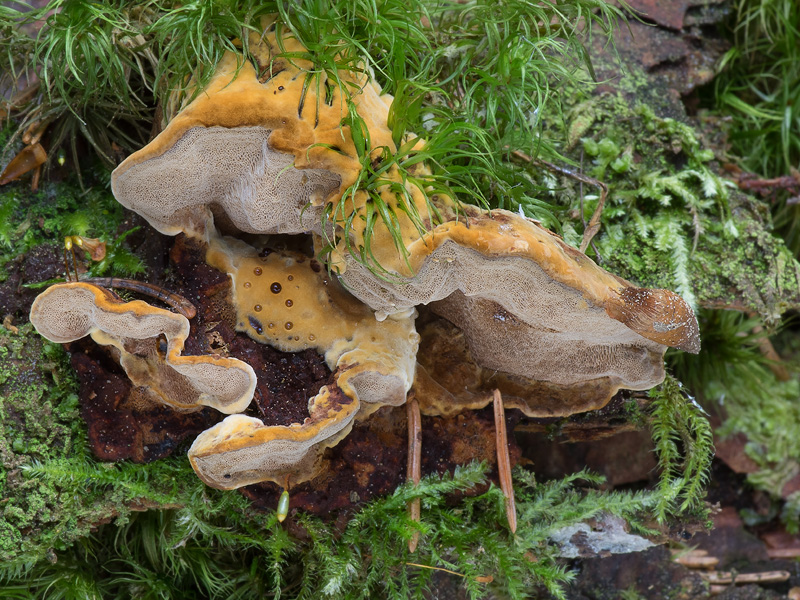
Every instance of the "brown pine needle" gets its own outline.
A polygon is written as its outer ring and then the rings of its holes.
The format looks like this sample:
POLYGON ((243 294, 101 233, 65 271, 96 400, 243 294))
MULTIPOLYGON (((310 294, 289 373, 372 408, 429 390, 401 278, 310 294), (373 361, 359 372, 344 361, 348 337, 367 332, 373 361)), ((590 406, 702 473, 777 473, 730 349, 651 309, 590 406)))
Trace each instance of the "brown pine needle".
MULTIPOLYGON (((417 563, 406 562, 405 564, 408 566, 412 566, 445 572, 459 577, 466 578, 467 576, 463 574, 444 568, 425 565, 417 563)), ((475 576, 474 580, 480 583, 489 583, 493 582, 494 578, 490 574, 485 576, 475 576)))
POLYGON ((755 584, 778 583, 786 581, 791 577, 789 571, 767 571, 755 573, 747 573, 721 572, 713 571, 708 573, 700 573, 701 578, 713 585, 744 584, 757 583, 755 584))
POLYGON ((498 468, 500 484, 506 500, 506 511, 509 527, 512 533, 516 533, 517 523, 516 511, 508 447, 505 416, 502 398, 500 391, 496 388, 493 393, 494 399, 494 412, 496 435, 496 441, 498 468))
MULTIPOLYGON (((421 419, 418 401, 413 392, 409 396, 407 403, 408 427, 408 450, 407 479, 418 485, 421 475, 421 419)), ((410 519, 415 522, 420 522, 420 499, 417 498, 409 502, 408 507, 410 519)), ((415 530, 408 544, 409 552, 414 553, 417 547, 419 539, 419 531, 415 530)))

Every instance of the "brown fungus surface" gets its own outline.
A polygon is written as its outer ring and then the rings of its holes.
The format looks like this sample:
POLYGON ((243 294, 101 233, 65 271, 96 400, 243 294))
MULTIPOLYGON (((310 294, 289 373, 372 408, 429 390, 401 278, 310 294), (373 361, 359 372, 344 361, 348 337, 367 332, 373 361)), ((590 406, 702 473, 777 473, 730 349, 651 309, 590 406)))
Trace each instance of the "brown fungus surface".
POLYGON ((135 386, 145 387, 155 393, 162 402, 180 410, 197 410, 204 405, 228 414, 244 410, 252 399, 257 377, 250 366, 236 359, 213 356, 181 356, 184 344, 189 332, 189 322, 185 317, 150 305, 141 301, 123 302, 107 290, 88 283, 74 282, 52 286, 37 297, 31 308, 30 319, 40 334, 51 341, 59 343, 71 342, 89 335, 99 344, 115 348, 119 355, 119 362, 135 386))

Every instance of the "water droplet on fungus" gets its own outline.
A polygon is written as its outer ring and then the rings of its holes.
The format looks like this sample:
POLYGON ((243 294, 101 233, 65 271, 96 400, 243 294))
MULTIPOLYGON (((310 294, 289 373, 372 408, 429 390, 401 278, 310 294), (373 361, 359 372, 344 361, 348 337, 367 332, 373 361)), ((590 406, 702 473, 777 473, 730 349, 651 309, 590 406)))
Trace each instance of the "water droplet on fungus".
POLYGON ((316 337, 314 334, 309 334, 308 339, 310 341, 315 341, 316 337))
POLYGON ((268 328, 270 329, 274 329, 275 325, 275 324, 271 322, 268 324, 268 328))
POLYGON ((262 310, 262 306, 258 304, 257 303, 254 307, 254 311, 256 312, 260 312, 262 310))
POLYGON ((287 299, 285 303, 287 307, 292 307, 293 305, 293 301, 291 299, 287 299))
POLYGON ((254 273, 256 276, 260 276, 262 274, 262 270, 260 267, 256 267, 255 269, 254 267, 254 273))
POLYGON ((287 277, 288 281, 293 281, 294 277, 293 275, 288 275, 287 277))
POLYGON ((285 327, 286 330, 291 330, 293 326, 293 323, 291 322, 286 322, 285 327))
POLYGON ((276 294, 280 293, 282 288, 281 284, 277 282, 273 282, 270 287, 271 292, 276 294))
POLYGON ((249 282, 245 282, 243 285, 244 288, 249 288, 251 287, 251 283, 249 282))

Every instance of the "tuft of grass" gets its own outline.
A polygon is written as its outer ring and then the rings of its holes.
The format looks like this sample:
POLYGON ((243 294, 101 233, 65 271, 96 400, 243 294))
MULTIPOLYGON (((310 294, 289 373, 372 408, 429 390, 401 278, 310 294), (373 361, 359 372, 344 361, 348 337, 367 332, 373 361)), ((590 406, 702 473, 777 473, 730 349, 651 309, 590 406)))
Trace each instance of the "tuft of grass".
MULTIPOLYGON (((77 167, 81 138, 89 143, 106 166, 113 166, 119 155, 142 146, 158 106, 167 113, 179 97, 200 91, 225 51, 238 51, 249 60, 248 33, 260 31, 261 17, 277 12, 281 25, 308 48, 302 55, 285 54, 288 59, 308 58, 312 65, 305 77, 307 85, 319 84, 321 73, 354 92, 340 72, 364 73, 397 97, 390 116, 395 148, 380 149, 357 143, 365 172, 359 182, 371 199, 374 222, 387 227, 400 252, 398 219, 408 218, 421 232, 424 218, 408 200, 406 184, 418 189, 426 199, 426 213, 436 216, 430 197, 444 193, 465 201, 524 211, 558 229, 550 205, 537 199, 536 188, 523 169, 507 160, 509 148, 555 156, 553 148, 542 135, 540 116, 548 107, 558 112, 558 97, 550 91, 570 81, 590 82, 591 66, 584 46, 593 34, 610 35, 624 11, 597 0, 530 3, 522 0, 461 2, 421 0, 310 1, 305 3, 152 0, 134 5, 118 0, 101 4, 87 0, 52 0, 45 7, 23 13, 10 9, 0 12, 0 29, 13 32, 24 51, 0 53, 5 81, 10 87, 24 84, 26 74, 38 73, 42 82, 33 98, 20 109, 23 130, 50 122, 49 158, 66 145, 77 167), (395 170, 401 175, 390 184, 380 173, 367 169, 374 152, 382 154, 382 170, 395 170), (43 24, 35 39, 20 33, 19 25, 43 24), (423 161, 432 169, 431 175, 414 175, 423 161), (387 186, 397 202, 380 201, 387 186), (423 148, 414 149, 414 139, 427 139, 423 148)), ((381 274, 367 244, 358 244, 350 253, 381 274)), ((347 97, 343 122, 357 132, 360 118, 347 97)), ((344 213, 349 194, 327 216, 344 213)))
POLYGON ((730 127, 733 150, 747 169, 768 177, 784 175, 800 166, 800 49, 800 5, 792 0, 738 0, 734 4, 729 31, 734 46, 721 58, 718 69, 720 74, 715 81, 715 92, 718 109, 731 115, 735 121, 730 127))

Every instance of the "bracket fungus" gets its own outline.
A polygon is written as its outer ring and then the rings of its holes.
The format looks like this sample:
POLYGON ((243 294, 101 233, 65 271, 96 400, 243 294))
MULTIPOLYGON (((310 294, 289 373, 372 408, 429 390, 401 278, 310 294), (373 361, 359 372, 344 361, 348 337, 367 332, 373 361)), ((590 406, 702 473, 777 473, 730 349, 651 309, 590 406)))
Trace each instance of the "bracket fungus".
POLYGON ((312 348, 323 354, 330 370, 335 371, 335 383, 324 387, 309 402, 309 417, 301 424, 267 427, 258 419, 236 414, 200 435, 189 450, 189 457, 198 475, 210 486, 227 489, 268 480, 281 484, 289 475, 294 482, 303 482, 314 475, 316 463, 322 450, 339 442, 350 430, 355 418, 367 416, 381 406, 403 404, 413 381, 419 337, 414 328, 416 312, 413 308, 382 323, 374 318, 372 311, 343 290, 316 261, 298 253, 272 252, 263 258, 252 248, 236 239, 213 239, 205 258, 209 263, 230 275, 237 314, 237 328, 256 340, 288 352, 312 348))
MULTIPOLYGON (((204 232, 210 213, 219 227, 250 233, 302 233, 319 228, 322 206, 354 183, 362 169, 347 126, 341 125, 347 109, 341 86, 319 73, 311 86, 311 63, 301 58, 280 58, 281 53, 302 54, 306 50, 293 37, 283 37, 279 44, 274 27, 262 38, 251 34, 251 46, 258 60, 258 68, 229 52, 224 56, 207 86, 197 97, 184 107, 149 145, 128 157, 112 174, 112 191, 119 202, 145 217, 157 230, 170 236, 182 232, 204 232)), ((383 131, 386 138, 373 140, 377 144, 391 143, 391 134, 386 126, 390 98, 380 96, 380 89, 367 76, 343 71, 338 75, 371 131, 383 131)))
POLYGON ((189 333, 189 323, 186 317, 150 305, 142 301, 123 302, 106 289, 88 283, 73 282, 53 285, 35 299, 30 312, 30 320, 41 335, 53 342, 64 343, 75 341, 89 335, 99 344, 114 347, 119 354, 119 361, 134 385, 148 387, 165 403, 179 410, 195 410, 203 406, 212 407, 224 413, 235 413, 244 410, 251 401, 256 383, 255 373, 249 365, 237 359, 208 356, 182 356, 183 345, 189 333))
MULTIPOLYGON (((464 206, 465 215, 434 228, 408 246, 408 260, 416 275, 395 282, 373 276, 365 266, 346 255, 342 258, 347 267, 339 275, 349 290, 383 316, 421 304, 430 304, 432 310, 458 326, 463 331, 474 363, 514 385, 536 389, 537 394, 512 394, 530 398, 525 403, 508 403, 532 417, 562 416, 603 407, 619 389, 646 390, 664 380, 663 355, 668 345, 694 353, 699 352, 699 330, 693 311, 681 297, 671 291, 640 288, 599 268, 593 261, 533 221, 503 210, 487 211, 464 206)), ((473 406, 486 405, 491 399, 491 390, 485 390, 473 406)), ((467 386, 455 385, 461 397, 467 386)), ((439 408, 447 413, 452 407, 439 408)))
MULTIPOLYGON (((264 481, 299 483, 316 476, 322 451, 340 442, 357 422, 383 406, 401 406, 412 385, 424 414, 451 414, 467 407, 482 407, 496 398, 530 416, 564 416, 604 406, 619 389, 647 390, 664 379, 663 355, 668 345, 695 353, 699 348, 698 326, 691 308, 673 292, 640 288, 609 273, 533 221, 505 211, 459 206, 441 192, 426 199, 425 165, 415 164, 412 178, 384 159, 397 150, 388 121, 391 101, 364 71, 352 70, 331 77, 302 58, 306 49, 288 35, 281 38, 273 23, 262 36, 250 35, 254 63, 226 53, 210 81, 148 146, 129 156, 112 174, 112 189, 119 202, 143 216, 156 230, 169 235, 184 233, 203 244, 206 262, 229 276, 235 330, 285 353, 311 349, 323 355, 333 377, 308 399, 308 418, 286 425, 269 425, 250 415, 232 414, 200 435, 188 451, 193 468, 208 485, 228 489, 264 481), (323 264, 301 253, 273 248, 299 245, 263 235, 310 234, 323 264), (393 232, 369 206, 377 193, 395 217, 393 232), (359 187, 366 159, 381 175, 369 194, 359 187), (420 341, 415 322, 420 305, 430 305, 421 343, 427 355, 417 357, 420 341), (365 255, 381 267, 381 277, 363 263, 365 255), (451 330, 429 316, 431 311, 455 325, 451 330), (272 249, 265 254, 239 238, 253 242, 272 249)), ((180 356, 189 328, 186 318, 138 302, 122 303, 101 288, 75 282, 49 289, 35 302, 30 318, 48 340, 69 341, 90 333, 97 342, 115 347, 131 380, 160 386, 164 400, 183 410, 204 403, 228 413, 243 413, 256 386, 254 369, 234 358, 180 356), (160 354, 159 335, 167 337, 166 351, 160 354)))

